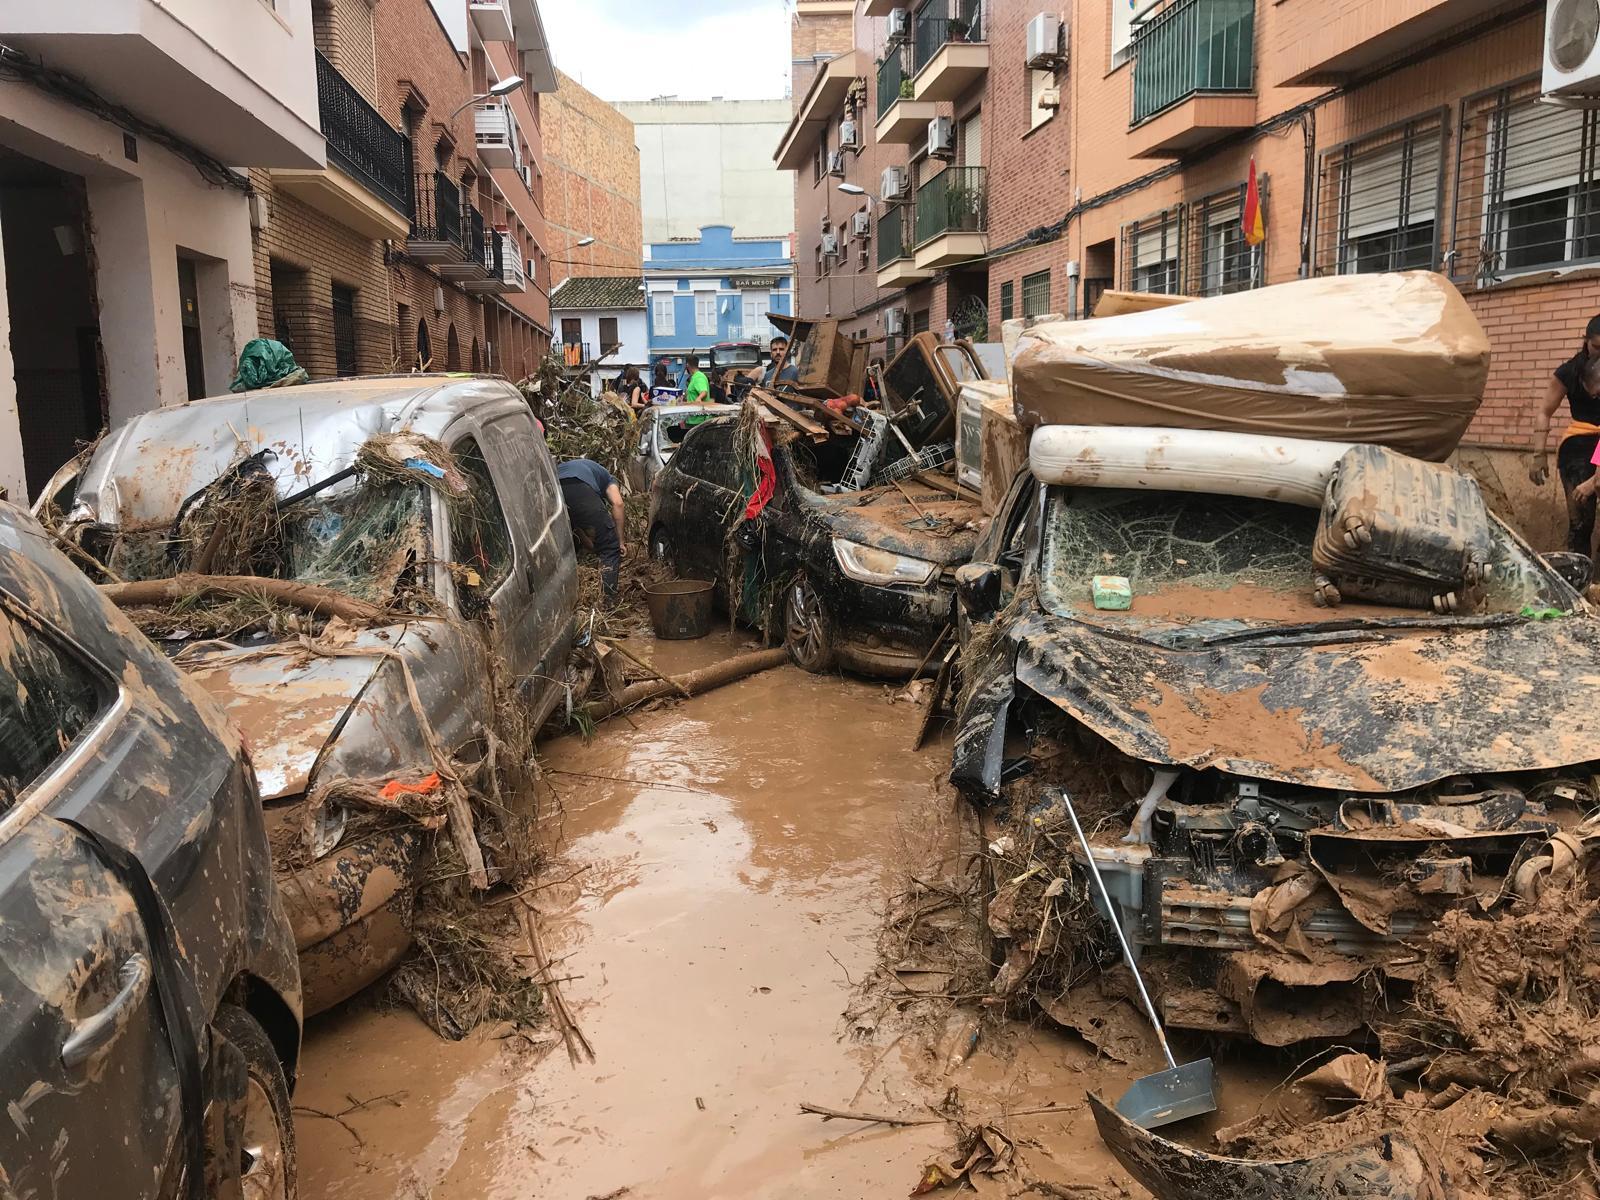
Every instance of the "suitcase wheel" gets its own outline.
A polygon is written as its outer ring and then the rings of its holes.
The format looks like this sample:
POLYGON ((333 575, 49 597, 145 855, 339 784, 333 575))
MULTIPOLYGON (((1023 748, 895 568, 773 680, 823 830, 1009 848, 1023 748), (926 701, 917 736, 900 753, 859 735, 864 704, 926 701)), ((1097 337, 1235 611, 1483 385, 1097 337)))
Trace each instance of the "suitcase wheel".
POLYGON ((1320 607, 1331 607, 1339 605, 1342 600, 1342 596, 1338 588, 1325 576, 1319 575, 1314 578, 1313 595, 1313 603, 1320 607))
POLYGON ((1458 598, 1455 591, 1433 596, 1433 605, 1436 611, 1442 614, 1456 612, 1458 605, 1458 598))
POLYGON ((1370 546, 1373 541, 1373 536, 1363 519, 1357 516, 1348 516, 1345 521, 1344 542, 1350 549, 1359 549, 1364 546, 1370 546))

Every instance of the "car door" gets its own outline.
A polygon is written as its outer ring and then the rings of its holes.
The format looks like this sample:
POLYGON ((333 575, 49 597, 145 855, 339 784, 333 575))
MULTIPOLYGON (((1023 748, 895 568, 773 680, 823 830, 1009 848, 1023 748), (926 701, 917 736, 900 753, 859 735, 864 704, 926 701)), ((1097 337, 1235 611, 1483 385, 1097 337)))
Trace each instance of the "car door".
POLYGON ((668 475, 662 483, 668 490, 663 500, 676 515, 667 523, 678 573, 687 577, 718 581, 725 570, 725 535, 730 521, 738 515, 730 512, 739 499, 736 457, 734 447, 735 428, 730 421, 705 424, 689 432, 673 457, 668 475))
POLYGON ((0 787, 6 812, 0 816, 0 1058, 7 1120, 0 1121, 0 1179, 6 1196, 85 1200, 115 1192, 157 1195, 185 1116, 183 1062, 192 1061, 193 1039, 174 978, 169 934, 147 925, 152 893, 105 856, 109 846, 57 816, 119 762, 119 747, 140 724, 128 691, 57 631, 25 618, 9 602, 0 611, 0 787))
POLYGON ((541 721, 561 688, 574 631, 578 589, 576 563, 571 528, 564 509, 553 462, 525 407, 519 407, 484 422, 482 447, 489 474, 488 485, 503 511, 512 536, 510 576, 495 599, 497 651, 517 676, 541 721))

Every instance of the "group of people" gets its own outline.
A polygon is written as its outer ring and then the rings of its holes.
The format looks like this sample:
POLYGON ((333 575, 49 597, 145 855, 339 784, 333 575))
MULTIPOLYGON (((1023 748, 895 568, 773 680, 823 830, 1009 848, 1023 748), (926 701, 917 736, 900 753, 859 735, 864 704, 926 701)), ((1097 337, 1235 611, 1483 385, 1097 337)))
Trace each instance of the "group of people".
MULTIPOLYGON (((557 473, 574 536, 595 551, 601 563, 604 592, 608 600, 614 600, 619 590, 621 561, 627 552, 624 503, 620 483, 604 466, 584 457, 559 464, 557 473)), ((649 387, 645 386, 637 366, 628 366, 616 383, 616 390, 636 415, 651 407, 656 389, 673 389, 665 362, 656 362, 649 387)), ((759 377, 760 385, 767 387, 799 380, 798 370, 788 359, 789 341, 779 336, 771 342, 769 364, 759 377)), ((698 356, 690 354, 686 360, 686 379, 682 400, 689 403, 711 403, 713 398, 712 382, 701 368, 698 356)))
MULTIPOLYGON (((645 384, 638 366, 628 366, 614 384, 615 389, 636 415, 648 409, 658 392, 677 390, 665 361, 657 361, 653 368, 650 384, 645 384)), ((726 395, 727 379, 713 378, 703 369, 698 355, 691 354, 686 357, 682 399, 685 403, 713 403, 718 395, 726 395)), ((789 340, 781 336, 771 340, 769 365, 754 380, 764 387, 773 387, 786 382, 799 382, 798 368, 789 360, 789 340)))

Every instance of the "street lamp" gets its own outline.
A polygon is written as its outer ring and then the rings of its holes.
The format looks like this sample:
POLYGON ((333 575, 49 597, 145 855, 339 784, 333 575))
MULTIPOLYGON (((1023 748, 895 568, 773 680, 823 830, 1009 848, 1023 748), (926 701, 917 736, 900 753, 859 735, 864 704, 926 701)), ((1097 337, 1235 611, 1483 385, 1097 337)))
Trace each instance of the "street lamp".
POLYGON ((490 99, 501 99, 523 88, 526 82, 523 77, 514 75, 492 85, 486 93, 475 95, 452 112, 449 119, 452 120, 471 105, 490 99))
MULTIPOLYGON (((585 235, 570 245, 566 249, 584 248, 594 245, 597 239, 592 235, 585 235)), ((578 265, 576 260, 564 259, 550 259, 551 263, 567 265, 578 265)))
POLYGON ((845 194, 853 196, 861 196, 876 204, 883 203, 879 198, 856 183, 842 182, 837 185, 837 190, 845 194))

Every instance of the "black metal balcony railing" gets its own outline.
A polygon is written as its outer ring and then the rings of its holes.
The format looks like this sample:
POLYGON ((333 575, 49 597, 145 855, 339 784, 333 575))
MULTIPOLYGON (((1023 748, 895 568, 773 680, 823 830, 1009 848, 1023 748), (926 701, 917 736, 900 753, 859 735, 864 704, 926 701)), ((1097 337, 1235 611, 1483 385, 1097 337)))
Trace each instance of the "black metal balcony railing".
POLYGON ((380 115, 319 51, 316 55, 320 117, 329 162, 357 180, 382 201, 403 216, 410 216, 411 155, 408 139, 388 124, 380 115))
POLYGON ((483 216, 475 207, 468 206, 468 218, 463 227, 464 240, 463 245, 470 261, 480 263, 486 262, 486 228, 483 216))
POLYGON ((913 36, 914 55, 913 72, 921 72, 944 46, 953 42, 980 42, 984 40, 982 0, 928 0, 916 12, 913 36))
POLYGON ((910 257, 911 244, 907 235, 915 225, 914 209, 906 204, 888 207, 878 219, 875 233, 877 241, 877 263, 881 269, 898 260, 910 257))
POLYGON ((575 369, 580 368, 593 360, 592 346, 587 343, 570 342, 558 344, 564 366, 575 369))
POLYGON ((887 51, 885 59, 878 66, 877 113, 879 119, 903 97, 903 86, 909 79, 904 66, 904 51, 898 47, 887 51))
POLYGON ((937 237, 956 232, 984 232, 987 228, 987 184, 985 167, 949 167, 918 188, 916 200, 915 225, 915 243, 919 246, 937 237))
POLYGON ((506 236, 501 231, 491 231, 485 248, 484 261, 494 279, 504 279, 504 272, 506 236))
POLYGON ((463 244, 460 185, 442 172, 426 172, 416 176, 410 241, 463 244))
POLYGON ((1253 87, 1253 32, 1254 0, 1181 0, 1141 27, 1134 37, 1133 124, 1141 122, 1199 92, 1249 92, 1253 87))

